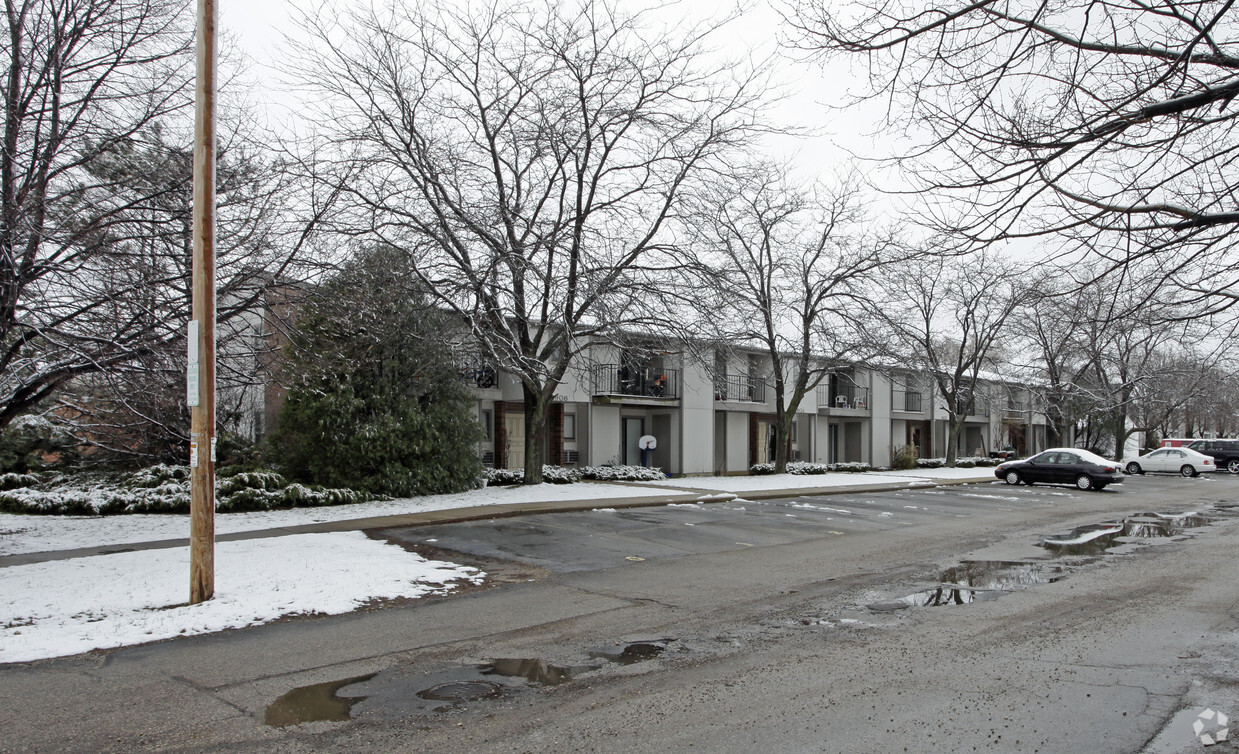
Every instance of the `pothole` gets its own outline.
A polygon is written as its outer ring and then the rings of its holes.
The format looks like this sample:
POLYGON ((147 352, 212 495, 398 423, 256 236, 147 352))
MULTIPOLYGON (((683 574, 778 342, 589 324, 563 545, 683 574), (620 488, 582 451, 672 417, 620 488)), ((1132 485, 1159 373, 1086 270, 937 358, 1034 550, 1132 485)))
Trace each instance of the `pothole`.
POLYGON ((528 684, 536 686, 555 686, 571 680, 579 674, 600 669, 601 665, 580 664, 576 665, 556 665, 533 659, 508 659, 496 659, 481 668, 482 674, 525 679, 528 684))
POLYGON ((293 689, 267 706, 264 719, 267 725, 281 727, 311 722, 339 722, 351 720, 354 706, 369 699, 367 708, 395 710, 408 714, 463 711, 467 703, 497 699, 524 687, 551 687, 567 683, 582 674, 599 670, 608 664, 629 665, 658 657, 665 649, 666 640, 629 643, 617 652, 588 652, 589 659, 603 661, 558 664, 532 658, 502 658, 479 664, 459 666, 430 676, 420 675, 410 676, 406 668, 399 666, 374 674, 353 677, 293 689), (339 691, 348 686, 368 681, 365 695, 341 698, 339 691), (511 679, 512 683, 495 681, 490 679, 511 679))
POLYGON ((1065 577, 1067 569, 1062 566, 1043 563, 1003 561, 965 561, 959 565, 948 569, 939 574, 939 584, 912 593, 896 600, 868 604, 867 608, 872 612, 892 612, 913 607, 933 607, 971 604, 976 602, 993 600, 1008 592, 1057 581, 1065 577))
POLYGON ((594 659, 603 659, 616 664, 629 665, 655 658, 662 654, 665 650, 665 644, 651 642, 635 642, 627 645, 619 653, 603 652, 592 652, 588 655, 594 659))
POLYGON ((1127 517, 1119 521, 1088 525, 1076 528, 1066 535, 1044 537, 1039 544, 1056 556, 1099 556, 1130 539, 1155 539, 1181 536, 1191 529, 1207 526, 1219 519, 1192 511, 1181 513, 1143 513, 1127 517))

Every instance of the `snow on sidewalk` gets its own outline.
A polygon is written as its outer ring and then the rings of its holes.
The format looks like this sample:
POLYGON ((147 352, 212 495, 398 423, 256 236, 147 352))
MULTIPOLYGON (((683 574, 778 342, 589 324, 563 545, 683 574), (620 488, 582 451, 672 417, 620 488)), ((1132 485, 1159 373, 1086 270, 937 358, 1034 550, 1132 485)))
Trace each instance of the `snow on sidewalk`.
POLYGON ((163 549, 95 556, 0 569, 0 663, 26 661, 261 624, 292 614, 350 612, 371 599, 412 598, 451 590, 453 581, 480 581, 484 574, 472 568, 423 558, 396 545, 370 539, 362 532, 327 533, 216 543, 216 594, 212 600, 189 607, 189 548, 163 549))

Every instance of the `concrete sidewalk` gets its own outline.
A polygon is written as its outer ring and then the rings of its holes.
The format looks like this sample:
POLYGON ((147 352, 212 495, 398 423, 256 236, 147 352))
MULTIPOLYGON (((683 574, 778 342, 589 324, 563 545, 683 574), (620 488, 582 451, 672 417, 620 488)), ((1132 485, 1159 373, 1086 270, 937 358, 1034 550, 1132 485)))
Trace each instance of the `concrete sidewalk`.
MULTIPOLYGON (((666 489, 666 496, 524 502, 449 509, 250 530, 217 535, 216 541, 225 542, 305 534, 444 524, 547 513, 576 512, 605 508, 634 508, 682 504, 726 502, 737 499, 756 500, 844 494, 859 494, 989 482, 995 479, 992 468, 979 468, 975 476, 928 480, 923 477, 911 477, 905 482, 858 483, 815 487, 776 488, 733 492, 723 490, 687 489, 682 485, 642 484, 643 488, 666 489)), ((0 556, 0 568, 36 563, 143 550, 165 549, 189 546, 188 537, 0 556)), ((627 486, 631 483, 609 482, 605 484, 627 486)))

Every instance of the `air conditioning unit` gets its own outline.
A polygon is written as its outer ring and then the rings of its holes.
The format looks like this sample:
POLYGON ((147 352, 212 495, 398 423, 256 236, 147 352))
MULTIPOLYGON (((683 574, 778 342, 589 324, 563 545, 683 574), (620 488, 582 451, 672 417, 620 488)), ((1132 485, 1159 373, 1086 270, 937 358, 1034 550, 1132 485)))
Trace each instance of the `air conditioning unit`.
POLYGON ((565 450, 563 453, 563 463, 566 465, 575 465, 579 463, 579 451, 575 450, 565 450))
POLYGON ((495 455, 493 451, 484 451, 482 454, 482 463, 484 466, 493 467, 495 460, 495 455))
POLYGON ((800 449, 794 449, 792 452, 793 458, 792 460, 796 461, 800 461, 802 456, 800 449))

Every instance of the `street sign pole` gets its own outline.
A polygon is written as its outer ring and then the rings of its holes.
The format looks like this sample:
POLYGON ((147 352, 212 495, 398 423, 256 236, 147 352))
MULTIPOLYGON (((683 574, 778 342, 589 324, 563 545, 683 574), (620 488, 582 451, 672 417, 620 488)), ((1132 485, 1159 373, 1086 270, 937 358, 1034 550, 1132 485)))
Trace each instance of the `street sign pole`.
POLYGON ((190 482, 191 487, 190 564, 190 604, 197 604, 214 596, 214 503, 215 371, 215 184, 216 163, 215 116, 216 18, 215 0, 198 0, 193 181, 192 295, 187 390, 191 414, 190 482))

